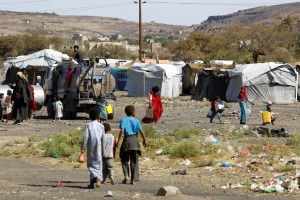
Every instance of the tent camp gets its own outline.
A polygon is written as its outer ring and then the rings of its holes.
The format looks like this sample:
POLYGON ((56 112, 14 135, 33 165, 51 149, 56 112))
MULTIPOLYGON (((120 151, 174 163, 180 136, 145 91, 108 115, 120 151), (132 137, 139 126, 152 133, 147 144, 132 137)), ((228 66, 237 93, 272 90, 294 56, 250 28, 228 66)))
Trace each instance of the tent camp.
POLYGON ((239 65, 234 69, 228 71, 229 79, 228 90, 227 88, 226 97, 227 101, 236 101, 242 85, 247 86, 247 94, 249 99, 262 101, 264 102, 269 100, 277 104, 287 104, 297 102, 298 74, 292 66, 288 64, 270 63, 257 63, 255 64, 251 64, 239 65))
POLYGON ((55 63, 59 63, 63 60, 69 60, 70 58, 69 56, 60 52, 52 50, 53 49, 46 49, 24 56, 19 56, 14 59, 9 60, 3 63, 3 70, 6 75, 6 79, 5 81, 6 83, 15 82, 16 77, 15 76, 16 72, 23 68, 27 68, 28 77, 30 84, 35 84, 35 80, 36 76, 41 76, 43 82, 44 77, 46 74, 48 70, 49 66, 53 66, 55 63))
POLYGON ((172 98, 180 96, 181 72, 176 66, 169 64, 155 64, 135 63, 128 71, 128 96, 148 96, 149 92, 153 86, 159 86, 161 89, 161 96, 167 98, 172 98))

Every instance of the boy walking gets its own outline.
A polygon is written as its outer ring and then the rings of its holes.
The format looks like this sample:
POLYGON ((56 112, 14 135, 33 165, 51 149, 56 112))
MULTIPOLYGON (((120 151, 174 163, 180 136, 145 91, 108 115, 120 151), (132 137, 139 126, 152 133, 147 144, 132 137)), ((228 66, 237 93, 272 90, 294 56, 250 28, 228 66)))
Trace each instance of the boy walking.
POLYGON ((215 116, 217 116, 219 120, 220 123, 222 123, 221 117, 219 112, 217 111, 215 107, 217 102, 221 101, 221 99, 218 95, 211 103, 211 108, 210 110, 212 111, 212 115, 210 117, 210 123, 213 123, 213 120, 215 116))
POLYGON ((94 184, 99 188, 101 183, 99 182, 103 180, 102 171, 102 147, 103 143, 104 127, 101 123, 98 122, 99 110, 96 108, 92 108, 89 113, 89 116, 91 120, 91 122, 87 123, 85 129, 85 133, 82 142, 81 147, 81 151, 84 151, 86 147, 87 149, 87 166, 90 173, 90 183, 87 188, 94 189, 94 184))
POLYGON ((128 180, 129 176, 131 177, 130 184, 135 185, 135 180, 139 180, 139 175, 138 156, 141 156, 140 144, 138 140, 138 131, 141 135, 143 140, 143 144, 146 148, 146 139, 141 126, 139 120, 135 118, 136 114, 135 107, 131 105, 125 107, 125 112, 127 117, 121 119, 120 122, 120 127, 119 125, 120 130, 118 139, 116 147, 118 147, 121 140, 123 136, 124 136, 120 151, 120 155, 124 177, 122 183, 126 184, 128 180), (129 161, 130 163, 130 175, 129 173, 129 161))
POLYGON ((106 123, 103 123, 104 129, 105 129, 105 133, 103 136, 103 154, 102 158, 103 164, 103 179, 102 183, 105 184, 107 178, 110 178, 111 182, 112 185, 116 184, 115 183, 113 176, 114 158, 114 154, 113 150, 114 146, 114 136, 110 133, 111 129, 110 124, 106 123))

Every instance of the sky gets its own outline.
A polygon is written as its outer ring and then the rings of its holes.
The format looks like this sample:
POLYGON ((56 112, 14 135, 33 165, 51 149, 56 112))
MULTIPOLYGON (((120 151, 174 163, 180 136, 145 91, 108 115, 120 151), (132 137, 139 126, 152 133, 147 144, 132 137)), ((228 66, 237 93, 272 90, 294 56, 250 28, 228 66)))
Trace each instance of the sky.
MULTIPOLYGON (((268 6, 286 3, 299 2, 294 0, 231 0, 152 0, 142 0, 142 22, 152 22, 179 25, 185 25, 189 26, 195 24, 199 24, 204 21, 210 16, 219 15, 224 15, 236 12, 242 10, 262 6, 268 6)), ((54 12, 60 15, 82 15, 108 17, 120 18, 126 20, 138 22, 139 20, 139 0, 57 0, 0 0, 0 10, 18 11, 25 12, 54 12)))

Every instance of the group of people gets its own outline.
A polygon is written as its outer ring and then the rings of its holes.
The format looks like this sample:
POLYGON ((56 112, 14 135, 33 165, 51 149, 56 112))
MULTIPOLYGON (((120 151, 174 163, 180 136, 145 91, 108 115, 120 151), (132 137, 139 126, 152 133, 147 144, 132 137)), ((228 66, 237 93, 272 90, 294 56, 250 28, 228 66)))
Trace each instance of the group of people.
POLYGON ((120 151, 120 157, 122 165, 122 169, 124 176, 122 183, 126 184, 130 179, 130 184, 134 185, 139 179, 139 169, 138 158, 141 154, 141 148, 138 139, 138 133, 140 133, 142 137, 144 146, 146 146, 146 138, 139 121, 136 117, 135 119, 136 114, 135 107, 131 105, 125 107, 125 112, 127 117, 121 119, 119 125, 120 131, 117 141, 113 135, 109 133, 111 129, 109 124, 105 122, 100 123, 99 118, 100 112, 98 108, 92 108, 89 113, 91 122, 87 123, 81 146, 81 151, 84 152, 87 148, 87 166, 90 173, 90 183, 87 188, 93 189, 96 187, 100 187, 100 183, 105 184, 108 178, 109 178, 113 186, 115 183, 113 173, 115 153, 115 149, 121 144, 120 151))
MULTIPOLYGON (((5 100, 3 106, 2 103, 1 103, 0 114, 0 118, 2 121, 9 122, 7 121, 13 119, 15 120, 14 124, 18 124, 28 119, 32 119, 34 114, 36 110, 36 104, 34 98, 34 87, 30 85, 27 78, 27 74, 25 70, 24 70, 17 72, 17 80, 15 84, 10 84, 10 88, 13 90, 7 90, 7 92, 5 100), (6 115, 6 119, 3 118, 4 115, 6 115)), ((1 102, 4 97, 4 93, 1 93, 0 96, 1 102)))
MULTIPOLYGON (((139 120, 136 117, 136 111, 134 106, 130 105, 125 107, 125 112, 127 117, 121 119, 119 126, 120 131, 117 139, 115 139, 113 135, 109 133, 111 129, 109 123, 106 122, 107 118, 107 110, 106 112, 107 100, 105 94, 100 94, 97 100, 97 108, 92 108, 89 113, 89 116, 91 120, 86 126, 81 148, 81 152, 84 152, 87 148, 87 166, 90 173, 90 183, 87 187, 93 189, 96 187, 100 187, 101 183, 104 185, 109 177, 111 184, 115 183, 113 172, 115 153, 115 149, 120 146, 120 154, 119 154, 121 161, 122 169, 124 176, 122 183, 126 184, 128 182, 133 185, 139 180, 139 156, 141 156, 141 148, 140 143, 138 140, 138 134, 140 133, 142 137, 142 142, 143 146, 147 146, 146 138, 139 120)), ((163 112, 159 86, 154 86, 149 93, 149 107, 153 108, 153 117, 149 118, 145 117, 142 121, 145 123, 150 123, 154 122, 157 123, 163 112)))
MULTIPOLYGON (((248 103, 254 105, 254 102, 250 101, 248 98, 247 94, 247 90, 245 86, 242 86, 238 96, 237 100, 239 103, 240 108, 241 112, 240 119, 240 124, 247 124, 248 118, 248 112, 249 108, 247 104, 248 103)), ((220 114, 221 113, 216 110, 216 104, 221 101, 221 99, 218 95, 211 103, 211 107, 210 111, 211 113, 208 117, 210 118, 210 122, 212 123, 215 116, 217 116, 221 124, 222 122, 220 114)), ((266 103, 265 110, 269 112, 270 114, 270 122, 271 122, 273 126, 276 118, 271 110, 272 101, 267 101, 266 103)))

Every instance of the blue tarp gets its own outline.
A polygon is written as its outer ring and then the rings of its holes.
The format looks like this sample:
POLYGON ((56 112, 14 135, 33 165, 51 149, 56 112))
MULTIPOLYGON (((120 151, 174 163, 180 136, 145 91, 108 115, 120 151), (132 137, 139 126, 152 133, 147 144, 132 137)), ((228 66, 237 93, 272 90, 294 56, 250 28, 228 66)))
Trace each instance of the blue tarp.
POLYGON ((110 71, 112 75, 115 79, 116 85, 115 90, 118 91, 128 91, 128 80, 127 69, 119 68, 115 67, 111 67, 109 66, 105 68, 102 69, 107 70, 105 69, 110 70, 110 71))

